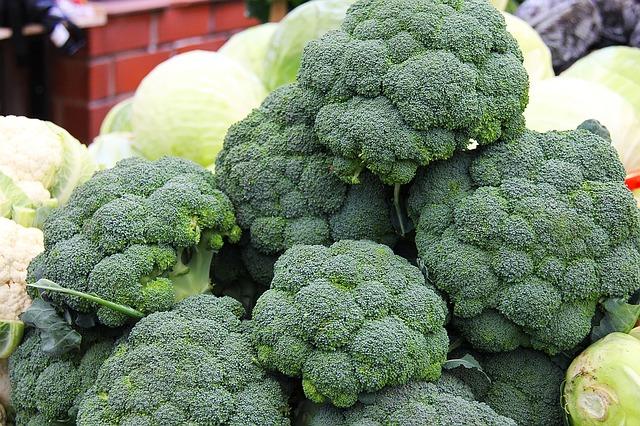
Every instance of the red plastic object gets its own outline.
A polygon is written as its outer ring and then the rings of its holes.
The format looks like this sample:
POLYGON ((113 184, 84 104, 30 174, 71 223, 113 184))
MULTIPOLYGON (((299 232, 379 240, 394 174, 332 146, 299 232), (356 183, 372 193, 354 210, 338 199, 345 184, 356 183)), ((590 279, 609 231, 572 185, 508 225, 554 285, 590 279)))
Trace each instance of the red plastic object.
POLYGON ((632 191, 634 191, 640 189, 640 171, 636 171, 627 175, 625 182, 628 188, 632 191))

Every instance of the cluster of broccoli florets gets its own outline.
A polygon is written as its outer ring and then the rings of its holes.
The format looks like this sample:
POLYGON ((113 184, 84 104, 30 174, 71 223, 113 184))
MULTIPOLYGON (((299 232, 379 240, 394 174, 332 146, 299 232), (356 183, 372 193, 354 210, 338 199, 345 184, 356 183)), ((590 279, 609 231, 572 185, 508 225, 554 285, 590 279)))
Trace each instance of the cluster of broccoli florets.
POLYGON ((445 292, 453 304, 454 324, 468 341, 478 349, 495 352, 512 350, 520 346, 529 346, 553 354, 574 349, 590 332, 598 303, 603 297, 627 298, 637 290, 640 279, 640 256, 638 242, 640 218, 635 200, 624 184, 625 173, 610 140, 594 129, 596 124, 592 122, 572 131, 540 133, 528 131, 515 140, 492 145, 442 163, 423 172, 413 187, 409 204, 417 218, 416 246, 436 287, 445 292))
POLYGON ((385 246, 368 241, 343 240, 328 247, 303 245, 294 246, 278 259, 270 290, 261 296, 253 312, 254 333, 259 361, 266 367, 294 377, 301 377, 305 396, 318 403, 329 402, 340 407, 348 407, 356 403, 359 393, 377 391, 386 386, 404 384, 411 380, 434 380, 438 378, 448 350, 448 338, 444 326, 448 308, 431 287, 427 286, 420 270, 385 246))
POLYGON ((297 82, 273 91, 262 105, 229 130, 214 173, 188 161, 168 157, 154 162, 131 158, 97 174, 75 190, 66 206, 52 213, 44 226, 44 251, 29 266, 30 294, 51 309, 41 322, 51 329, 31 330, 11 359, 12 404, 17 425, 142 426, 187 425, 388 425, 553 426, 561 423, 562 357, 579 350, 596 321, 598 307, 606 298, 627 298, 640 287, 640 214, 624 182, 624 171, 604 127, 591 120, 571 131, 541 133, 525 130, 522 114, 527 102, 528 83, 521 54, 500 13, 485 0, 358 0, 351 6, 342 26, 306 46, 297 82), (83 336, 81 347, 51 356, 41 341, 60 338, 65 330, 83 336), (458 347, 471 347, 475 358, 457 359, 458 347), (112 332, 96 338, 96 326, 112 332))

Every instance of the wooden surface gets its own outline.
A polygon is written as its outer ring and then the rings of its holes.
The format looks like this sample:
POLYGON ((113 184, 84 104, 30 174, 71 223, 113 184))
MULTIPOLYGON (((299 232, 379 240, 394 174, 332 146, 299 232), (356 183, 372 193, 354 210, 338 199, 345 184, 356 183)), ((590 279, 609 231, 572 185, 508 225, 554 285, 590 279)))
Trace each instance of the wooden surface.
MULTIPOLYGON (((103 6, 95 4, 92 7, 94 11, 93 16, 87 17, 82 17, 72 20, 75 24, 82 28, 87 28, 105 25, 107 21, 107 12, 103 6)), ((27 36, 41 34, 43 31, 43 26, 36 24, 29 24, 23 28, 23 34, 27 36)), ((10 28, 0 27, 0 40, 4 40, 10 38, 12 34, 12 30, 10 28)))

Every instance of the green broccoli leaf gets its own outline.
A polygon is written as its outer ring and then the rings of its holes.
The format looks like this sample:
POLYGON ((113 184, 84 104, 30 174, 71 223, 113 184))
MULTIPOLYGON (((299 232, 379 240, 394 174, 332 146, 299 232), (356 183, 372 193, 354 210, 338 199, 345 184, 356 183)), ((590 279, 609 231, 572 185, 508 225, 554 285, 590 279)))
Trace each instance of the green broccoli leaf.
POLYGON ((21 342, 24 331, 24 324, 22 321, 6 320, 0 320, 0 359, 4 359, 9 357, 21 342))
POLYGON ((80 334, 75 330, 61 317, 53 306, 41 298, 37 298, 33 302, 30 308, 21 315, 22 321, 26 324, 37 329, 40 334, 42 351, 51 355, 60 355, 80 348, 82 338, 80 334))
POLYGON ((442 367, 443 369, 450 370, 462 367, 469 369, 474 369, 480 372, 487 380, 490 384, 491 380, 489 377, 484 371, 480 363, 470 354, 466 354, 460 358, 454 359, 450 359, 445 362, 442 367))
POLYGON ((602 306, 605 312, 604 316, 598 325, 594 327, 591 333, 591 340, 594 342, 613 332, 619 332, 628 333, 635 325, 640 317, 640 305, 627 303, 624 299, 611 298, 603 301, 602 306))

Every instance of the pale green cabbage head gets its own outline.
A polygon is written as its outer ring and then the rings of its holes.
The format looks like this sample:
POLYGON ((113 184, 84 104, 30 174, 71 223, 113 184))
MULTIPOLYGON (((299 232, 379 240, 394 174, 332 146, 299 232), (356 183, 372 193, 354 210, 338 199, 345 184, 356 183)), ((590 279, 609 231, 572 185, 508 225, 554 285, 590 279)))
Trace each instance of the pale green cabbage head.
POLYGON ((630 426, 640 425, 640 328, 635 328, 628 334, 617 332, 612 333, 592 344, 584 352, 574 359, 567 371, 564 392, 564 404, 572 424, 583 426, 607 425, 630 426))
POLYGON ((534 28, 530 26, 527 22, 509 13, 503 12, 507 27, 508 32, 516 39, 524 57, 524 66, 529 76, 531 82, 539 80, 554 77, 551 52, 534 28))
POLYGON ((172 57, 159 65, 146 76, 136 91, 132 106, 133 148, 143 156, 152 160, 165 156, 175 156, 189 159, 204 166, 211 165, 221 147, 228 127, 242 119, 266 97, 267 93, 261 81, 241 64, 219 53, 200 51, 193 51, 172 57))
POLYGON ((279 24, 269 43, 265 64, 265 69, 262 78, 268 90, 273 90, 278 87, 295 81, 300 64, 302 52, 308 41, 318 38, 329 31, 338 28, 341 24, 348 8, 355 0, 312 0, 297 7, 284 18, 279 24))
POLYGON ((573 129, 587 119, 595 119, 607 127, 611 135, 613 145, 618 152, 627 172, 640 167, 640 155, 638 151, 640 147, 640 120, 631 103, 620 95, 601 84, 585 80, 562 76, 535 82, 530 87, 530 100, 524 114, 528 128, 539 131, 560 130, 568 130, 573 129))
POLYGON ((265 72, 265 62, 271 38, 279 25, 275 23, 267 23, 251 27, 233 35, 222 47, 218 52, 242 64, 261 79, 265 72))

